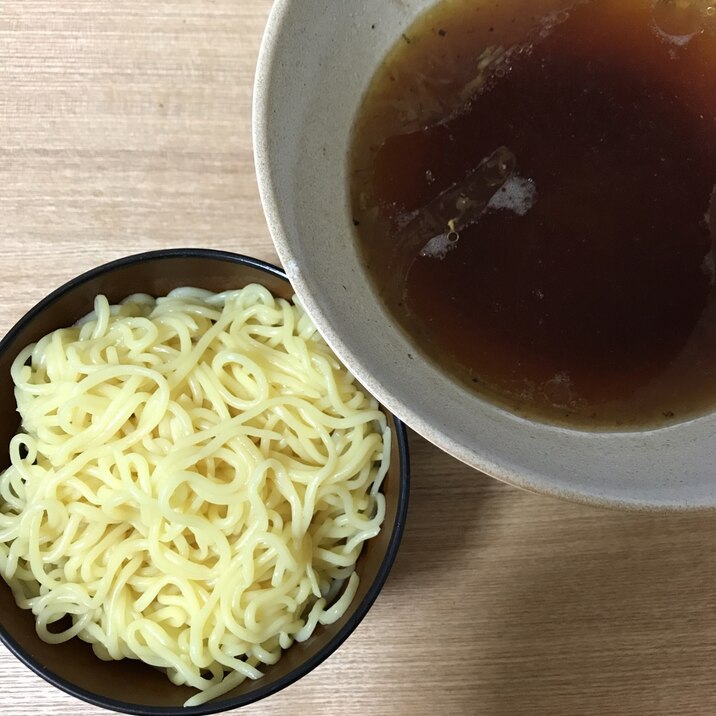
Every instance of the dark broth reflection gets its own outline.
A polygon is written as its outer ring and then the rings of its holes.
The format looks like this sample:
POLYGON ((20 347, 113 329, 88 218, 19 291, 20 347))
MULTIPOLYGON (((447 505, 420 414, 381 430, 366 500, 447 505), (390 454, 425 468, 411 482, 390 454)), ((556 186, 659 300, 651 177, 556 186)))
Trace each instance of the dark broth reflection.
POLYGON ((681 18, 660 10, 657 25, 652 0, 585 2, 506 0, 498 4, 445 0, 409 30, 376 76, 357 121, 353 152, 352 196, 354 216, 368 272, 404 328, 424 352, 486 397, 537 418, 591 427, 655 425, 697 414, 712 406, 716 395, 716 339, 714 265, 709 223, 716 175, 716 27, 700 4, 698 29, 691 35, 670 35, 662 27, 678 29, 681 18), (516 159, 511 175, 484 198, 477 189, 460 193, 461 183, 501 146, 516 159), (479 217, 454 232, 461 210, 435 209, 451 193, 481 195, 479 217), (407 242, 402 241, 407 228, 422 223, 431 229, 407 242), (390 261, 409 242, 413 253, 390 261))

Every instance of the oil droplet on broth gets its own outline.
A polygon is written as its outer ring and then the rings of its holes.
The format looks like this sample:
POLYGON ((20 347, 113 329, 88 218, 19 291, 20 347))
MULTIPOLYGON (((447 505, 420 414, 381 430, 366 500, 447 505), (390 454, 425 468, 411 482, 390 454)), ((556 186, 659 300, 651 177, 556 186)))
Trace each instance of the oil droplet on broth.
POLYGON ((709 4, 703 0, 656 0, 653 10, 653 18, 655 29, 661 38, 678 46, 686 46, 692 38, 705 30, 709 24, 709 19, 713 17, 716 10, 716 6, 709 4))

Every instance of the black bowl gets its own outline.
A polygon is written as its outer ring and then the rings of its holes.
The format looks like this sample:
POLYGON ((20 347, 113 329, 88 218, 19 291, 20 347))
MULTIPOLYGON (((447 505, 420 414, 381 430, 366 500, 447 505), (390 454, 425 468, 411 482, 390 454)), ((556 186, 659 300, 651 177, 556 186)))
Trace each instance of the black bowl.
MULTIPOLYGON (((287 650, 276 665, 264 668, 264 677, 256 681, 249 680, 212 702, 192 707, 181 706, 196 691, 172 685, 164 674, 135 660, 104 662, 95 656, 89 645, 77 639, 58 645, 47 645, 37 636, 32 613, 18 608, 8 586, 0 579, 0 639, 27 666, 56 687, 97 706, 129 714, 155 716, 212 714, 249 704, 282 689, 311 671, 332 653, 360 623, 381 590, 396 555, 405 523, 409 489, 409 462, 406 432, 402 423, 385 411, 392 428, 392 461, 382 489, 386 498, 386 518, 380 534, 366 543, 356 568, 361 582, 351 606, 343 617, 330 626, 319 627, 310 639, 287 650)), ((57 328, 69 326, 92 310, 94 297, 102 292, 112 304, 137 291, 160 297, 178 286, 196 286, 216 292, 243 287, 250 282, 262 283, 275 295, 290 299, 294 293, 284 273, 277 267, 246 256, 204 249, 181 249, 149 252, 120 259, 82 274, 50 294, 26 314, 0 343, 0 445, 7 445, 19 426, 9 368, 20 350, 57 328)), ((0 472, 9 464, 8 450, 0 460, 0 472)))

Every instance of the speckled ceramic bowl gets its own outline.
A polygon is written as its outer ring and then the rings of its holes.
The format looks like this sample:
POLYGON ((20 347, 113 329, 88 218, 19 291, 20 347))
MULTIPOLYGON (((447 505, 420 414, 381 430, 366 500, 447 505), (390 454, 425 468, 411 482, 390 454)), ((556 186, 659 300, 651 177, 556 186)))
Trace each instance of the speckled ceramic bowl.
POLYGON ((347 155, 352 124, 362 97, 377 66, 399 36, 433 0, 276 0, 261 49, 255 90, 254 135, 258 178, 266 215, 278 253, 291 280, 326 339, 361 381, 389 408, 423 436, 466 463, 509 483, 531 490, 598 505, 642 509, 687 509, 716 507, 716 468, 716 414, 659 430, 619 433, 577 431, 531 422, 492 405, 458 384, 418 353, 380 304, 358 259, 349 210, 347 183, 347 155))

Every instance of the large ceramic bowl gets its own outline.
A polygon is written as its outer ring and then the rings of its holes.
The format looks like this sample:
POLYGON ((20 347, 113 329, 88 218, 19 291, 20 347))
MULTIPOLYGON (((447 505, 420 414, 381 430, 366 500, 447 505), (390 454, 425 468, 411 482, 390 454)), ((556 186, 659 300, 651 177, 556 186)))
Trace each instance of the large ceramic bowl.
POLYGON ((467 464, 519 487, 594 504, 644 509, 716 508, 716 439, 716 414, 658 430, 615 433, 578 431, 527 421, 483 400, 448 377, 415 349, 378 301, 357 254, 349 210, 347 183, 347 157, 352 125, 362 97, 377 66, 402 32, 435 0, 275 0, 261 50, 255 88, 254 137, 258 178, 266 216, 282 263, 318 327, 340 357, 378 398, 420 434, 467 464))
MULTIPOLYGON (((384 584, 398 548, 406 516, 409 482, 407 444, 404 426, 389 416, 393 435, 391 464, 382 489, 386 498, 386 518, 380 534, 367 542, 355 568, 362 580, 349 610, 333 625, 321 627, 305 642, 292 645, 275 665, 265 668, 263 679, 248 681, 210 703, 191 707, 181 706, 195 691, 187 687, 174 686, 161 671, 133 660, 100 661, 89 645, 77 639, 51 646, 38 639, 32 614, 17 607, 9 587, 0 578, 0 638, 19 659, 52 684, 81 699, 107 709, 144 716, 196 716, 229 710, 259 700, 294 682, 327 658, 349 635, 365 615, 384 584)), ((0 472, 8 466, 7 445, 19 427, 9 366, 21 349, 55 329, 70 325, 93 309, 94 296, 103 292, 112 303, 139 291, 161 297, 176 287, 190 285, 217 292, 242 287, 251 282, 261 283, 276 295, 290 299, 294 293, 283 272, 256 259, 217 251, 181 249, 150 252, 115 261, 83 274, 53 292, 22 318, 0 343, 0 445, 4 446, 5 458, 0 452, 0 472)))

